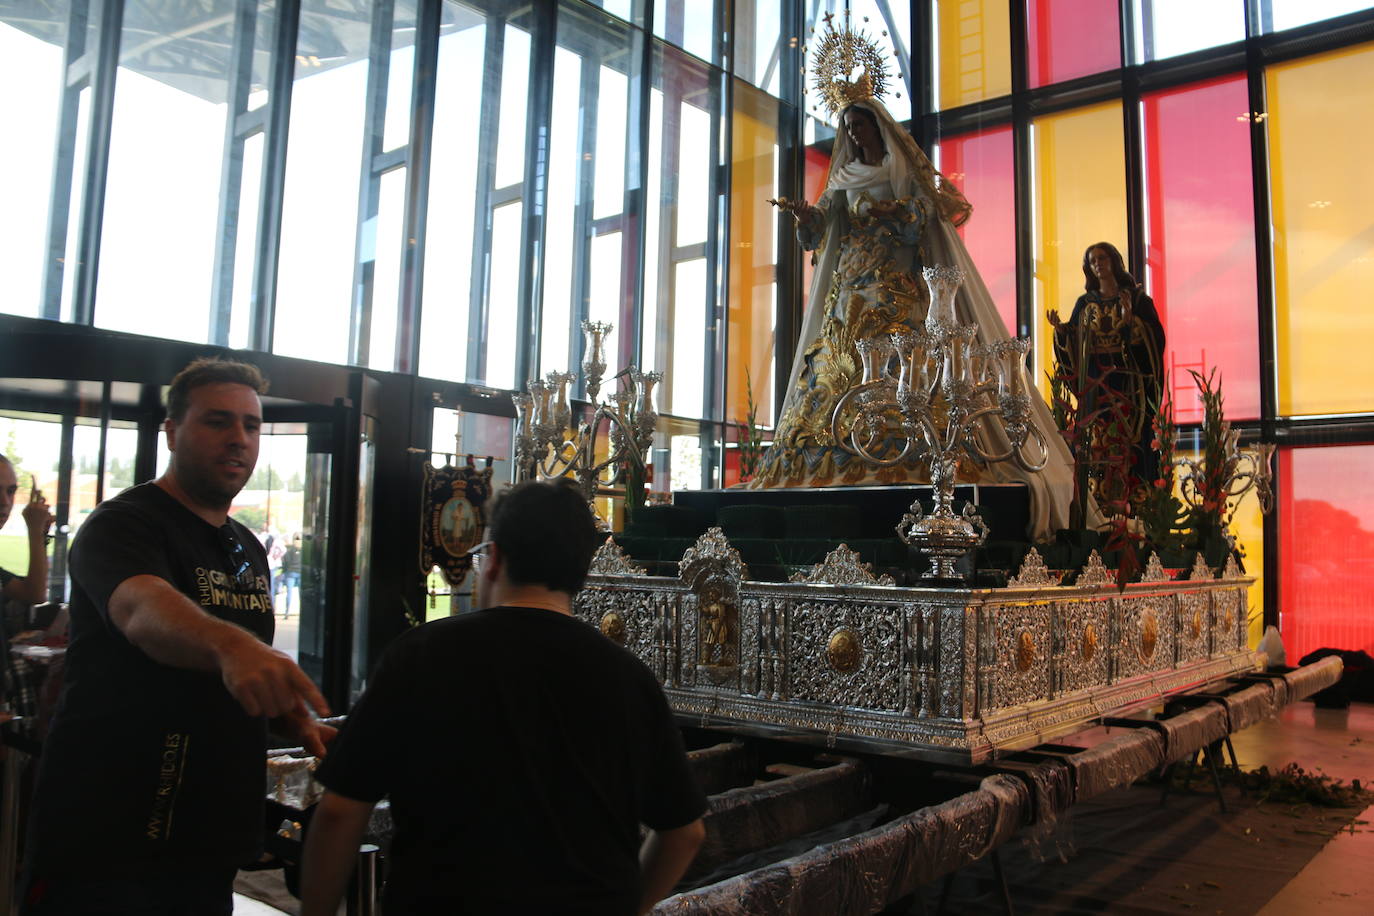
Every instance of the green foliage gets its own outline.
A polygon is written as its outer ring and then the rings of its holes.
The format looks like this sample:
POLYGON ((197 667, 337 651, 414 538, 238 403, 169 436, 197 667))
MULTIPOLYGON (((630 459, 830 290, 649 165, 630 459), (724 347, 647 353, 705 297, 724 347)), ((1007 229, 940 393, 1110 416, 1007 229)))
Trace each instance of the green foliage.
POLYGON ((757 423, 757 406, 752 391, 752 377, 746 367, 746 397, 747 411, 745 422, 740 425, 740 434, 738 442, 740 461, 740 482, 749 481, 757 472, 763 452, 763 439, 762 430, 757 423))
POLYGON ((29 561, 29 543, 26 535, 0 535, 0 567, 16 574, 26 574, 29 561))
POLYGON ((280 476, 271 466, 259 465, 247 483, 245 488, 259 490, 276 490, 283 489, 284 485, 280 476))
POLYGON ((1197 387, 1204 407, 1203 436, 1200 465, 1201 474, 1192 481, 1196 491, 1194 504, 1189 514, 1189 524, 1199 550, 1208 542, 1224 537, 1229 524, 1232 508, 1229 504, 1228 482, 1234 470, 1233 463, 1228 456, 1228 442, 1232 435, 1229 422, 1225 421, 1223 393, 1214 368, 1206 377, 1197 371, 1189 370, 1197 387))
POLYGON ((255 533, 265 529, 267 522, 266 509, 259 507, 244 507, 235 510, 232 514, 235 519, 255 533))
POLYGON ((6 433, 4 451, 4 455, 16 469, 20 468, 22 464, 22 455, 18 452, 17 437, 17 433, 12 423, 6 433))
POLYGON ((1136 515, 1144 528, 1145 536, 1155 550, 1181 550, 1186 547, 1190 534, 1188 527, 1189 512, 1175 492, 1175 475, 1174 458, 1177 441, 1177 430, 1174 422, 1172 398, 1167 393, 1154 412, 1153 426, 1155 437, 1150 446, 1158 453, 1159 476, 1146 487, 1143 496, 1136 507, 1136 515))
MULTIPOLYGON (((134 485, 134 460, 107 456, 105 471, 107 479, 107 492, 114 493, 134 485)), ((76 473, 90 475, 98 474, 99 466, 98 456, 82 454, 76 462, 76 473)))
MULTIPOLYGON (((1046 373, 1050 388, 1050 405, 1054 421, 1061 434, 1071 434, 1075 432, 1073 412, 1075 406, 1071 403, 1067 372, 1056 366, 1056 371, 1046 373)), ((1070 450, 1074 452, 1074 441, 1069 441, 1070 450)))

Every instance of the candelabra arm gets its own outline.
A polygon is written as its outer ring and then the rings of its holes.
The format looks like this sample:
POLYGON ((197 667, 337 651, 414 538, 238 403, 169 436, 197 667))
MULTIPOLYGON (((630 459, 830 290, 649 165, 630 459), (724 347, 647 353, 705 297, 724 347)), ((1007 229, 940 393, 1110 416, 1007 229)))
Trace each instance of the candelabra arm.
POLYGON ((986 462, 1000 462, 1012 458, 1016 451, 1016 446, 1010 445, 1004 453, 996 454, 991 454, 986 451, 977 436, 975 423, 986 416, 1000 413, 1000 408, 992 406, 988 406, 975 411, 957 426, 962 432, 967 434, 966 447, 980 459, 986 462))
POLYGON ((846 437, 840 430, 841 419, 850 403, 859 396, 880 387, 891 384, 886 378, 879 378, 855 386, 844 393, 836 404, 831 417, 831 433, 834 441, 844 444, 846 437))
POLYGON ((907 440, 901 452, 888 460, 870 455, 865 447, 856 442, 849 443, 841 442, 841 446, 851 453, 859 456, 866 462, 875 467, 891 467, 905 460, 912 450, 913 444, 911 440, 907 440))
POLYGON ((1025 447, 1024 443, 1014 450, 1014 460, 1022 469, 1032 473, 1042 471, 1048 464, 1050 457, 1050 448, 1042 431, 1036 426, 1032 426, 1029 430, 1029 434, 1034 437, 1039 446, 1042 457, 1038 463, 1029 462, 1025 457, 1025 447))

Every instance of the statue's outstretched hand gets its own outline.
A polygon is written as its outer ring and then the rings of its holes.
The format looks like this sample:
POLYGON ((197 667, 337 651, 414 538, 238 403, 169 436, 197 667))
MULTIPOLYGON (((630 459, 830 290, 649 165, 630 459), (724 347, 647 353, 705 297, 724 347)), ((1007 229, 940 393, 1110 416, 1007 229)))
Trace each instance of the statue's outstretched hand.
POLYGON ((1062 321, 1058 312, 1057 309, 1052 308, 1047 311, 1047 318, 1051 325, 1056 329, 1060 328, 1062 321))
POLYGON ((781 210, 792 213, 798 223, 807 222, 814 220, 818 212, 814 207, 804 200, 792 200, 785 197, 771 198, 766 201, 781 210))

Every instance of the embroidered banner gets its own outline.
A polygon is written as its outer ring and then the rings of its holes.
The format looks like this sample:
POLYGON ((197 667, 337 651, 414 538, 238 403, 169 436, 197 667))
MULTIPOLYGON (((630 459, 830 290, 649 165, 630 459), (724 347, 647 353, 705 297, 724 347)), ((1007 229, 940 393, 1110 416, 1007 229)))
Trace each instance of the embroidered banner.
POLYGON ((466 577, 471 564, 467 551, 480 542, 486 522, 485 507, 492 491, 492 475, 491 460, 481 470, 474 466, 473 456, 468 456, 466 465, 435 468, 426 461, 422 488, 420 568, 426 576, 433 567, 439 567, 450 585, 459 585, 466 577))

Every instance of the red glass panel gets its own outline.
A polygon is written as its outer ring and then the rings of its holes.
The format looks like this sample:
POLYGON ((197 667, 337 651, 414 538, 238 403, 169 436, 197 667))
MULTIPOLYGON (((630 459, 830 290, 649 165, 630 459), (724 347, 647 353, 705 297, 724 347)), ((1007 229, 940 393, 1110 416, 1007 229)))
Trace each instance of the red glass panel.
POLYGON ((1283 449, 1279 453, 1280 518, 1280 628, 1289 665, 1315 649, 1329 647, 1374 652, 1374 615, 1369 614, 1369 596, 1374 590, 1374 478, 1367 472, 1374 460, 1374 446, 1361 445, 1283 449))
POLYGON ((972 258, 992 296, 1004 323, 1011 333, 1016 334, 1015 208, 1012 129, 1007 127, 942 140, 940 146, 941 171, 964 193, 973 206, 973 216, 959 230, 972 258))
MULTIPOLYGON (((807 147, 804 152, 803 186, 805 199, 813 204, 824 192, 830 166, 830 156, 820 149, 813 147, 807 147)), ((810 252, 803 252, 803 290, 805 295, 810 289, 814 268, 811 262, 810 252)), ((788 220, 789 231, 784 234, 783 243, 797 244, 793 222, 788 220)), ((811 303, 804 303, 804 307, 809 307, 811 303)))
POLYGON ((1143 128, 1146 141, 1147 247, 1147 285, 1166 329, 1165 370, 1179 422, 1201 422, 1202 407, 1188 369, 1207 371, 1217 367, 1228 419, 1254 419, 1260 416, 1258 324, 1253 207, 1248 123, 1236 119, 1248 106, 1245 77, 1240 76, 1144 96, 1143 128))
POLYGON ((1101 0, 1027 0, 1029 81, 1032 88, 1120 68, 1120 31, 1117 3, 1101 0))

